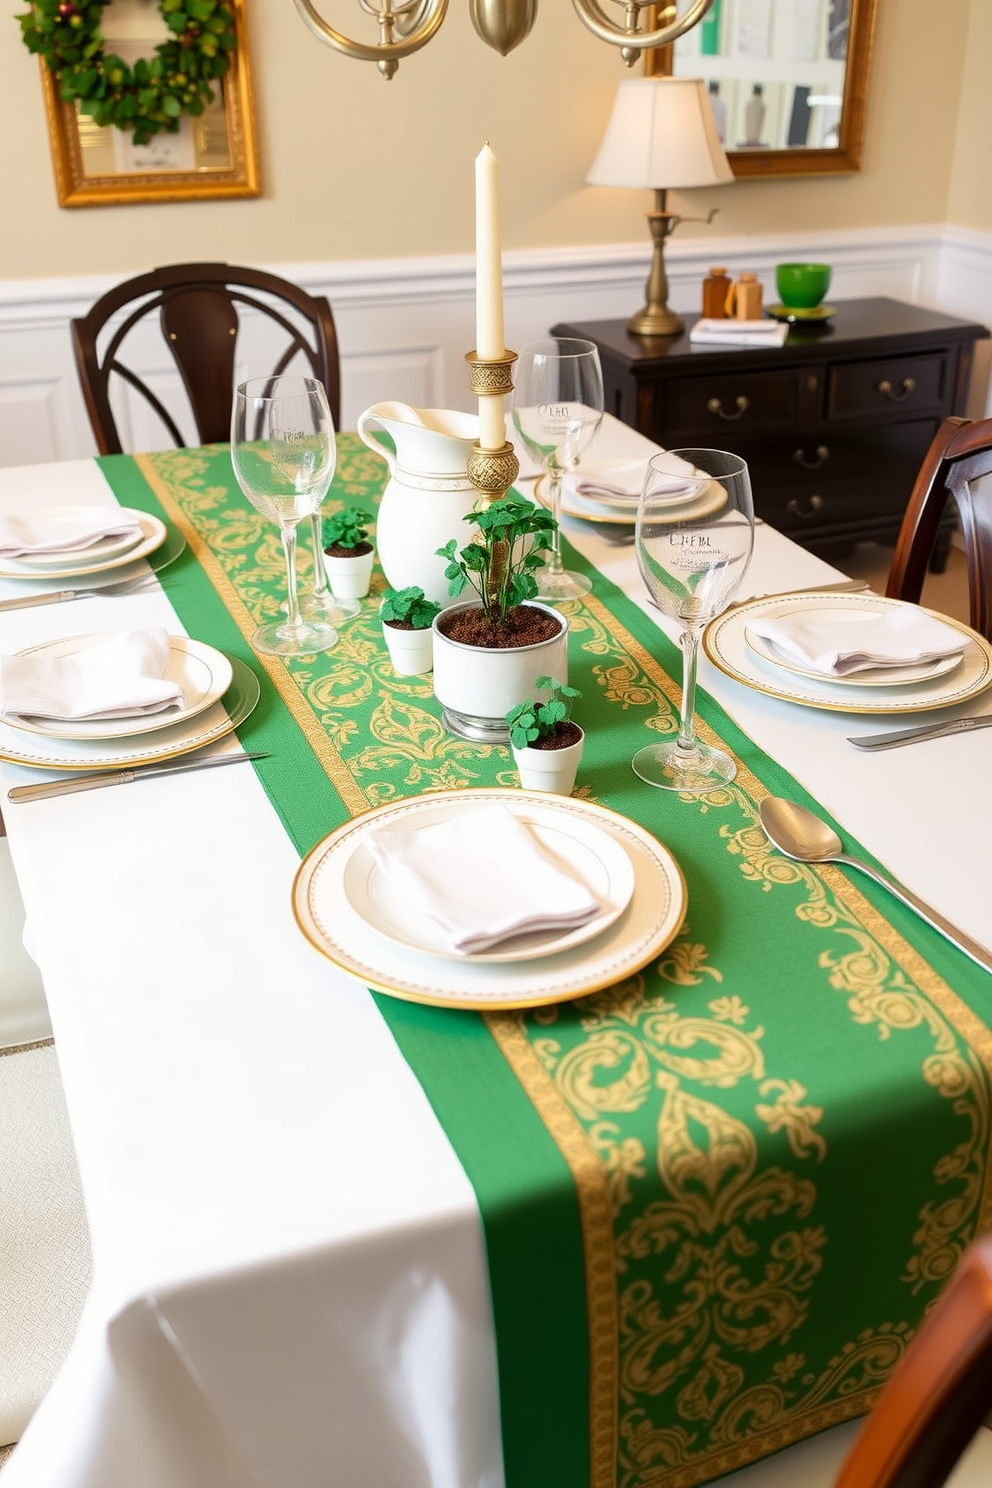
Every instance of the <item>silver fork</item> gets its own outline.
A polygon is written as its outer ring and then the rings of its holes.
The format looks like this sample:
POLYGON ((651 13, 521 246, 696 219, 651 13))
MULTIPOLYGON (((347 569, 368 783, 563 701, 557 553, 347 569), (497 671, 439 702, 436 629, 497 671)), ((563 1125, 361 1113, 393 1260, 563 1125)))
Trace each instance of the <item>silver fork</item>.
POLYGON ((151 587, 156 578, 154 572, 143 575, 99 588, 70 589, 23 596, 17 598, 0 601, 0 612, 46 605, 91 597, 115 596, 141 592, 151 587))

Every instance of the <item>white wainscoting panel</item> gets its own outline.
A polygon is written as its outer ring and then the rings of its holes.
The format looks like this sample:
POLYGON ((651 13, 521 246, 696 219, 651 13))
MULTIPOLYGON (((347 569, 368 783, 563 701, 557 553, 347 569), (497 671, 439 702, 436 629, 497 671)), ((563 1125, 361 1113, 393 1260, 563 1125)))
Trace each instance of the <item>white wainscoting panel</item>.
MULTIPOLYGON (((474 344, 474 264, 470 255, 428 259, 266 265, 272 270, 331 300, 338 329, 342 367, 342 424, 352 428, 363 407, 388 398, 424 407, 472 408, 463 356, 474 344)), ((768 301, 774 297, 774 264, 786 260, 826 260, 833 266, 831 301, 882 294, 992 324, 992 235, 942 225, 739 237, 705 236, 668 242, 667 255, 672 305, 685 313, 698 308, 700 282, 713 262, 758 272, 768 301)), ((77 383, 69 336, 69 319, 82 314, 117 278, 99 278, 0 282, 0 465, 85 457, 95 448, 77 383)), ((559 321, 624 318, 640 306, 649 265, 647 230, 642 243, 508 252, 504 264, 507 340, 515 350, 559 321)), ((140 363, 169 407, 180 407, 180 383, 164 343, 153 327, 142 345, 140 363)), ((239 342, 239 378, 270 371, 265 322, 246 316, 239 342)), ((131 449, 161 447, 166 441, 156 418, 127 395, 120 406, 131 449)), ((977 417, 989 412, 987 342, 977 362, 970 413, 977 417)))

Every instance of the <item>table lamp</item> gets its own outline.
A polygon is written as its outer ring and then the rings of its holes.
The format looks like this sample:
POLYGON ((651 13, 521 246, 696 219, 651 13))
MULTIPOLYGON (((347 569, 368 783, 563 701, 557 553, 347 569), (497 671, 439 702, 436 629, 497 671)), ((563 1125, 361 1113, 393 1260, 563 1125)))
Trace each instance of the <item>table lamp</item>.
POLYGON ((591 184, 621 187, 647 187, 655 189, 655 207, 647 216, 653 240, 653 259, 646 287, 647 304, 627 322, 627 329, 634 335, 673 335, 684 330, 684 322, 667 307, 668 283, 664 260, 664 241, 682 220, 711 220, 716 208, 704 219, 687 219, 666 210, 666 189, 713 185, 735 179, 721 144, 702 79, 651 77, 621 81, 605 135, 586 180, 591 184))

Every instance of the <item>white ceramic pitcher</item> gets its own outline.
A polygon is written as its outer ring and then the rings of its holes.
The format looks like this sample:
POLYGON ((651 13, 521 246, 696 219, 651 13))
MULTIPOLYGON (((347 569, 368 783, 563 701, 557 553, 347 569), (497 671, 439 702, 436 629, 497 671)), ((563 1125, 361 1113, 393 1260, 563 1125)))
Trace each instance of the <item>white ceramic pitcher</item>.
POLYGON ((470 528, 462 519, 472 510, 479 494, 465 473, 469 452, 479 433, 479 417, 455 411, 414 408, 401 402, 381 402, 367 409, 358 419, 357 432, 367 445, 386 459, 391 474, 381 501, 376 530, 376 548, 387 582, 396 589, 419 584, 427 597, 446 607, 452 603, 444 573, 445 563, 436 552, 454 537, 459 548, 470 540, 470 528), (387 432, 395 446, 395 454, 378 441, 372 431, 375 427, 387 432))

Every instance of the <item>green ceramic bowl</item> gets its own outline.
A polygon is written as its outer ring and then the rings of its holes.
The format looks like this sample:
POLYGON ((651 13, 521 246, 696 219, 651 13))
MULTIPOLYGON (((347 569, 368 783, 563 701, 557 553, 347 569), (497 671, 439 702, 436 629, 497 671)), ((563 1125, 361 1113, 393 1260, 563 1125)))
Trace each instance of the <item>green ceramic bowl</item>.
POLYGON ((831 266, 812 263, 788 263, 778 265, 776 269, 776 286, 781 302, 787 307, 808 309, 818 306, 827 292, 831 278, 831 266))

